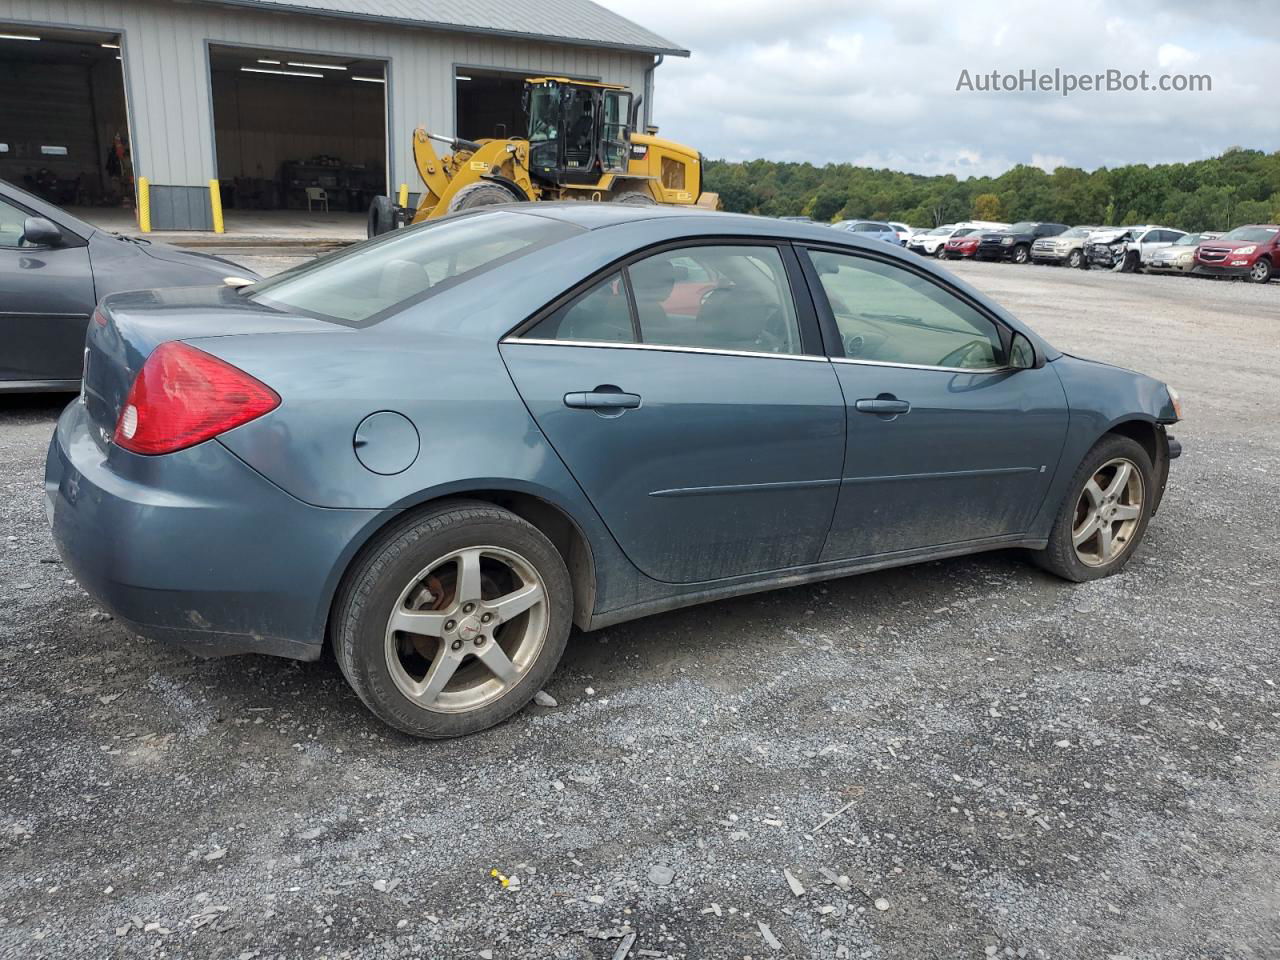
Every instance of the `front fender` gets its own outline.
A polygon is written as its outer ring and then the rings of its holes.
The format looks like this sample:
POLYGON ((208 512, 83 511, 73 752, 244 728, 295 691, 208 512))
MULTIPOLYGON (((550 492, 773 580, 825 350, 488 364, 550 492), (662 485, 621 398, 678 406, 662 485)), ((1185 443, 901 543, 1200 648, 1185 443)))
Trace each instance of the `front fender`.
POLYGON ((1050 363, 1062 382, 1069 410, 1068 429, 1058 470, 1032 528, 1033 536, 1047 537, 1074 473, 1089 450, 1108 432, 1125 431, 1125 425, 1135 423, 1148 425, 1156 443, 1153 459, 1157 474, 1157 505, 1167 476, 1169 457, 1164 425, 1178 422, 1167 386, 1159 380, 1122 368, 1063 354, 1050 363))

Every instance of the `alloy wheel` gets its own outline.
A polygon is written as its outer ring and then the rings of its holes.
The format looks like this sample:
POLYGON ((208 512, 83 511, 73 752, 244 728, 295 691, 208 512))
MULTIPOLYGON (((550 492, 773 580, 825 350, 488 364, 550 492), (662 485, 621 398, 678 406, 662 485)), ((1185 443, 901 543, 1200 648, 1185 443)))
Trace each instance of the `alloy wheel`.
POLYGON ((1253 282, 1260 283, 1265 283, 1270 279, 1271 273, 1271 266, 1266 260, 1258 259, 1250 270, 1250 277, 1253 282))
POLYGON ((549 618, 547 588, 534 566, 517 552, 494 546, 478 546, 457 550, 438 559, 418 573, 403 590, 386 624, 385 656, 389 673, 401 693, 421 708, 435 712, 458 713, 478 709, 500 698, 519 682, 536 661, 548 634, 549 618))
POLYGON ((1143 475, 1135 463, 1125 458, 1117 458, 1108 461, 1096 470, 1085 485, 1076 504, 1072 528, 1072 541, 1077 558, 1084 564, 1094 567, 1106 566, 1122 555, 1132 542, 1142 516, 1145 494, 1143 475))

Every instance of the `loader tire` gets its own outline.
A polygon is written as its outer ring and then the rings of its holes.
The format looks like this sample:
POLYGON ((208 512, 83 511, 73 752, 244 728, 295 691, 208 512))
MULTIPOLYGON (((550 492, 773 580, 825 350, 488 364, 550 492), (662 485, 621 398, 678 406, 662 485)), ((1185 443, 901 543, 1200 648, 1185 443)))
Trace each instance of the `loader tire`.
POLYGON ((396 218, 396 206, 389 196, 382 195, 374 197, 368 212, 367 229, 367 235, 370 239, 390 231, 395 228, 396 218))
POLYGON ((491 182, 478 182, 462 187, 449 202, 448 213, 484 206, 516 202, 517 198, 505 186, 491 182))
POLYGON ((630 205, 653 206, 657 205, 656 201, 649 194, 636 191, 630 191, 618 195, 613 201, 614 203, 630 205))

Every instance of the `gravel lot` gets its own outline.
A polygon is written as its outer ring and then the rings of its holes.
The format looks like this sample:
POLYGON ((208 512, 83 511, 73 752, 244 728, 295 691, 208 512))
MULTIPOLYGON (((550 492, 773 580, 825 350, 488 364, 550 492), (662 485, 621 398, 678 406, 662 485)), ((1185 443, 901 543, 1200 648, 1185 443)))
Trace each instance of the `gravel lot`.
POLYGON ((302 664, 251 656, 207 662, 131 636, 97 610, 61 567, 46 530, 40 483, 47 439, 63 399, 0 397, 0 957, 412 958, 831 957, 1275 958, 1280 955, 1280 699, 1277 659, 1280 499, 1280 286, 963 263, 956 270, 1018 312, 1062 348, 1142 370, 1175 384, 1189 413, 1164 506, 1125 575, 1080 587, 1053 580, 1011 553, 936 563, 694 608, 574 638, 549 692, 560 705, 531 708, 499 728, 461 741, 422 744, 393 734, 364 711, 331 662, 302 664))

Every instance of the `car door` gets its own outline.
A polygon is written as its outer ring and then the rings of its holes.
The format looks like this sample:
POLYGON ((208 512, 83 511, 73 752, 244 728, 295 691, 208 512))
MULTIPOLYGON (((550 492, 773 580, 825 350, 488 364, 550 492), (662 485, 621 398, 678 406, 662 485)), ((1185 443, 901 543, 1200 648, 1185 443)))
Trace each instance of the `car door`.
POLYGON ((1007 361, 1012 349, 1023 363, 1034 351, 974 301, 926 273, 886 258, 814 248, 808 251, 808 272, 848 408, 846 453, 836 514, 821 559, 832 560, 872 557, 924 549, 1015 540, 1028 529, 1052 479, 1064 441, 1068 416, 1064 391, 1052 368, 1017 369, 1007 361))
POLYGON ((1184 235, 1181 231, 1165 229, 1149 231, 1143 239, 1140 254, 1141 262, 1147 263, 1157 251, 1166 248, 1184 235))
POLYGON ((24 222, 32 213, 13 202, 0 198, 0 346, 0 381, 75 381, 80 378, 86 326, 96 302, 87 246, 82 239, 63 230, 63 243, 53 247, 33 245, 24 238, 24 222))
POLYGON ((793 250, 784 244, 716 242, 673 246, 638 258, 578 288, 503 341, 500 348, 514 382, 539 427, 570 470, 627 556, 648 577, 674 583, 714 580, 813 563, 818 559, 835 507, 844 447, 845 408, 836 375, 822 350, 813 309, 793 250), (690 260, 718 281, 688 314, 666 309, 681 266, 687 273, 690 260))

